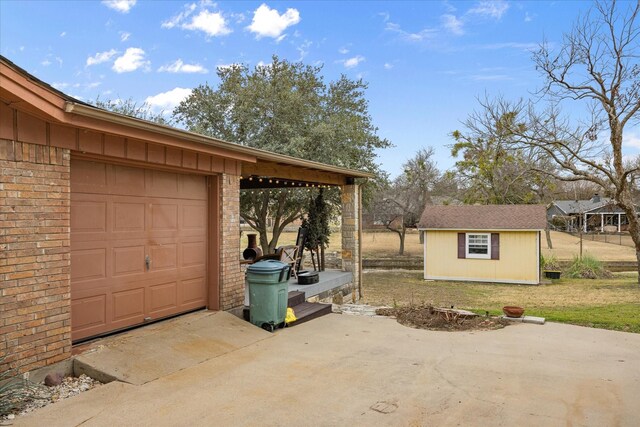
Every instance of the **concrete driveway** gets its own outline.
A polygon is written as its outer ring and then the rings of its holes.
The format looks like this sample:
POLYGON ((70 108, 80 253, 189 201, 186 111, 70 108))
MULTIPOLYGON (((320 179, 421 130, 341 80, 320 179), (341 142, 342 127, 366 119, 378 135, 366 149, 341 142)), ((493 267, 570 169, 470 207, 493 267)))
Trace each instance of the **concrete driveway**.
POLYGON ((391 319, 349 316, 333 314, 277 333, 269 337, 141 385, 115 382, 47 407, 16 421, 16 425, 68 425, 99 426, 139 425, 236 425, 325 426, 348 425, 377 426, 477 425, 572 426, 637 426, 640 418, 640 335, 549 323, 544 326, 517 324, 498 331, 466 332, 437 332, 409 329, 391 319))

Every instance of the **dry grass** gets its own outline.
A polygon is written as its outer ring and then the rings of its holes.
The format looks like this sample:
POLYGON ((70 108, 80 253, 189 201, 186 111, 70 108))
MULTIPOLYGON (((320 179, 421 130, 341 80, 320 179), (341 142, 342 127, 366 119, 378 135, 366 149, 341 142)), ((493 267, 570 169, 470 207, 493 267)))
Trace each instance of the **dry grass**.
MULTIPOLYGON (((588 252, 601 261, 636 261, 635 251, 632 247, 589 240, 588 236, 583 241, 583 252, 588 252)), ((544 236, 542 242, 543 255, 547 256, 552 253, 555 255, 558 260, 571 260, 574 256, 579 254, 579 238, 566 233, 552 231, 551 235, 553 250, 548 249, 544 236)))
MULTIPOLYGON (((399 239, 396 233, 380 231, 381 232, 363 232, 363 256, 368 258, 397 256, 399 245, 399 239)), ((601 261, 636 261, 634 248, 626 246, 583 239, 583 251, 588 252, 601 261)), ((548 250, 546 240, 542 235, 542 243, 543 255, 554 254, 558 260, 570 260, 579 253, 579 238, 566 233, 552 231, 551 234, 553 249, 548 250)), ((411 231, 407 233, 405 244, 405 256, 421 257, 423 253, 423 249, 419 241, 418 231, 411 231)), ((328 252, 341 252, 341 234, 337 232, 330 235, 330 244, 328 252)), ((279 241, 279 245, 291 244, 295 243, 296 232, 283 233, 279 241)), ((246 246, 246 237, 243 243, 242 247, 246 246)))
POLYGON ((364 274, 364 302, 373 305, 385 305, 389 306, 426 303, 436 306, 464 308, 483 313, 487 311, 493 314, 501 313, 501 308, 506 305, 524 306, 527 314, 547 317, 552 320, 588 325, 594 325, 607 328, 640 332, 640 292, 635 274, 618 274, 612 279, 604 280, 564 279, 548 285, 534 286, 520 286, 516 285, 429 281, 422 280, 422 272, 392 271, 371 271, 364 274))

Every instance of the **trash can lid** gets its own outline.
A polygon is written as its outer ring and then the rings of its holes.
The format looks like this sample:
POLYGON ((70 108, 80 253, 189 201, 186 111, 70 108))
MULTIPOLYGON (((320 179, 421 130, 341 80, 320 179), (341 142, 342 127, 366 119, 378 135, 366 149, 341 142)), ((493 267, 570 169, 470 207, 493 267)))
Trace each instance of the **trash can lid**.
POLYGON ((288 264, 281 262, 277 260, 262 260, 250 265, 247 269, 247 271, 256 274, 270 274, 278 272, 285 268, 289 268, 288 264))

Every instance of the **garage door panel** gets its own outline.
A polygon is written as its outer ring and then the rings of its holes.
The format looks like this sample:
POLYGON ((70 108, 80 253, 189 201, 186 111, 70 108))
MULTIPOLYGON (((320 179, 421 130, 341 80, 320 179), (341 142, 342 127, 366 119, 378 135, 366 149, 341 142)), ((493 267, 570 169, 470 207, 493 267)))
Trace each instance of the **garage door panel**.
POLYGON ((203 241, 198 241, 194 242, 186 242, 182 243, 182 267, 203 266, 206 261, 206 243, 203 241))
POLYGON ((84 161, 82 162, 73 162, 75 163, 70 175, 70 180, 72 188, 79 193, 89 192, 95 194, 108 193, 108 186, 107 171, 108 165, 97 162, 84 161))
POLYGON ((179 190, 179 182, 181 175, 162 171, 149 170, 151 171, 147 171, 147 196, 158 197, 176 198, 181 197, 179 190))
POLYGON ((106 278, 107 248, 93 248, 89 249, 71 250, 71 268, 72 282, 76 281, 79 282, 89 280, 102 279, 106 278))
POLYGON ((72 184, 71 192, 72 208, 71 246, 72 270, 72 339, 76 340, 143 323, 146 318, 157 319, 206 306, 207 296, 207 196, 206 177, 192 176, 74 160, 72 162, 72 175, 76 169, 86 171, 83 176, 92 176, 89 171, 98 170, 98 182, 93 185, 90 181, 72 184), (150 263, 148 269, 145 260, 148 255, 150 263))
POLYGON ((90 328, 96 329, 97 328, 103 327, 107 324, 106 307, 107 296, 105 292, 104 294, 93 295, 89 297, 73 299, 71 304, 72 318, 72 330, 75 332, 81 332, 90 328))
POLYGON ((107 228, 107 205, 106 201, 78 201, 71 206, 71 226, 75 231, 76 233, 97 232, 106 232, 107 228))
POLYGON ((129 289, 125 291, 112 293, 112 300, 113 314, 112 319, 114 322, 118 322, 128 320, 135 320, 139 322, 144 320, 145 310, 145 289, 142 287, 135 289, 129 289))
POLYGON ((145 230, 145 203, 121 202, 113 201, 113 225, 112 230, 115 232, 133 232, 137 231, 142 232, 145 230))
POLYGON ((145 170, 143 169, 118 165, 111 165, 108 170, 110 173, 109 194, 120 195, 130 195, 145 196, 145 170))
POLYGON ((113 277, 134 274, 140 274, 144 273, 145 267, 145 249, 144 245, 139 245, 135 246, 126 246, 113 248, 112 252, 113 277))
POLYGON ((152 261, 152 268, 154 271, 158 270, 175 269, 177 266, 177 259, 178 253, 177 248, 177 244, 166 244, 162 245, 154 245, 150 246, 150 258, 152 261))
POLYGON ((153 203, 150 207, 151 226, 150 231, 161 230, 178 230, 178 204, 165 204, 153 203))
POLYGON ((204 203, 196 205, 190 204, 184 204, 182 207, 182 225, 184 229, 197 230, 204 230, 206 227, 207 219, 206 215, 207 207, 204 203))
POLYGON ((203 303, 206 298, 206 281, 204 277, 198 277, 188 280, 182 280, 180 290, 181 288, 181 296, 180 303, 184 305, 185 304, 203 303))
POLYGON ((180 194, 185 198, 201 200, 207 200, 207 190, 206 183, 200 176, 192 175, 182 175, 180 183, 180 194))
POLYGON ((148 287, 149 312, 153 315, 161 311, 170 310, 176 308, 178 304, 177 291, 177 281, 164 283, 148 287))

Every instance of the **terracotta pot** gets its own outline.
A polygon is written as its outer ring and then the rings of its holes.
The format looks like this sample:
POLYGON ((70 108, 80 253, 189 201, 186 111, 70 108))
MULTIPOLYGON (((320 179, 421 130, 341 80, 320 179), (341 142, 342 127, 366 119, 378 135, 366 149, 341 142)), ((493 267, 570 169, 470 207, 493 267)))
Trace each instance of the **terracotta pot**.
POLYGON ((504 306, 503 309, 504 314, 508 317, 512 317, 517 318, 522 317, 524 313, 524 308, 515 306, 504 306))
POLYGON ((247 234, 248 240, 248 244, 247 248, 243 252, 243 258, 246 260, 253 260, 263 255, 263 253, 261 248, 257 246, 257 237, 256 239, 257 234, 247 234))

